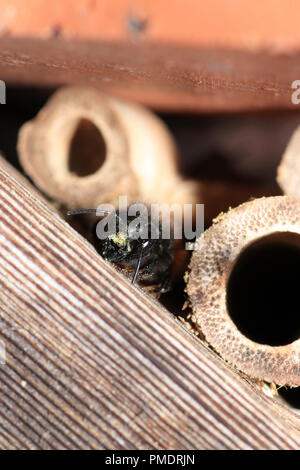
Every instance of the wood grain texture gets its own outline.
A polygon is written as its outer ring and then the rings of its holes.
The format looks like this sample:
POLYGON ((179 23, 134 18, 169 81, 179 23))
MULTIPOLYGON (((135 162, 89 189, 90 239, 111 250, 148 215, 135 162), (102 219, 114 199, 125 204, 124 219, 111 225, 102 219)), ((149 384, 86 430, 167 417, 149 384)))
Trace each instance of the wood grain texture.
MULTIPOLYGON (((90 85, 118 97, 137 102, 162 110, 214 112, 227 111, 298 109, 291 101, 291 84, 298 76, 299 50, 287 54, 276 54, 265 50, 258 52, 250 50, 229 49, 217 47, 189 47, 171 44, 159 43, 151 44, 137 43, 83 41, 67 41, 60 38, 43 39, 22 37, 18 38, 8 36, 1 36, 0 61, 0 77, 7 83, 40 87, 55 87, 65 84, 90 85)), ((7 103, 11 100, 8 89, 7 103)))
POLYGON ((0 366, 0 448, 23 449, 198 449, 297 449, 300 445, 300 424, 297 416, 282 405, 267 398, 230 368, 200 341, 189 333, 159 304, 134 287, 99 257, 94 249, 45 204, 1 168, 0 175, 0 337, 6 344, 6 364, 0 366))

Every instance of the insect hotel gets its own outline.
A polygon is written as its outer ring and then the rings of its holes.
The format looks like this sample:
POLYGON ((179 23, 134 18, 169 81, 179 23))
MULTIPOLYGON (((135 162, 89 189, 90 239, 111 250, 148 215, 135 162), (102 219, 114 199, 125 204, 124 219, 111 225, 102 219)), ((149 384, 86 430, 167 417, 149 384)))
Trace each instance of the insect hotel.
POLYGON ((1 108, 0 165, 0 449, 173 450, 300 449, 300 330, 298 288, 300 269, 300 175, 299 52, 298 3, 270 2, 181 2, 108 2, 79 0, 68 2, 0 1, 0 94, 1 108))

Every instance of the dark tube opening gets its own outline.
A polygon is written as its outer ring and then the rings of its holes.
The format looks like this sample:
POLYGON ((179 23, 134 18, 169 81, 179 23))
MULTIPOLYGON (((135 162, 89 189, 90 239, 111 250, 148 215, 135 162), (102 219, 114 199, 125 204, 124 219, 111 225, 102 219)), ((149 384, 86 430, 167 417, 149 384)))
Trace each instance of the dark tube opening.
POLYGON ((261 238, 247 246, 241 253, 234 264, 227 283, 227 306, 229 315, 241 333, 257 343, 275 346, 287 345, 299 338, 300 328, 300 235, 292 232, 277 232, 261 238))
POLYGON ((300 411, 300 387, 293 388, 285 387, 279 387, 278 392, 279 396, 291 407, 295 409, 295 411, 300 411))
POLYGON ((95 173, 104 163, 106 156, 106 144, 99 130, 92 122, 87 119, 81 118, 76 127, 70 144, 68 164, 69 171, 80 177, 84 177, 95 173))

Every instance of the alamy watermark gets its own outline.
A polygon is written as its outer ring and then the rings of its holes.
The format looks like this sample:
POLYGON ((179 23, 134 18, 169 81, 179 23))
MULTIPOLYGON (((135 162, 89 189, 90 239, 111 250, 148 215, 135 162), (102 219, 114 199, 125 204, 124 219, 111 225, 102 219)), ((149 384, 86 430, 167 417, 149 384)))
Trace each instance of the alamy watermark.
POLYGON ((6 104, 6 85, 4 81, 0 80, 0 104, 6 104))
POLYGON ((291 100, 293 104, 298 105, 300 102, 300 80, 294 80, 291 85, 291 88, 295 90, 292 94, 291 96, 291 100))
POLYGON ((148 205, 140 203, 128 205, 128 201, 127 196, 119 196, 118 208, 110 204, 103 204, 99 205, 96 211, 96 215, 101 216, 101 220, 97 223, 96 230, 97 237, 102 240, 114 237, 118 234, 124 238, 139 239, 185 239, 185 249, 190 250, 194 249, 194 241, 204 232, 204 204, 171 204, 173 205, 155 203, 148 205))

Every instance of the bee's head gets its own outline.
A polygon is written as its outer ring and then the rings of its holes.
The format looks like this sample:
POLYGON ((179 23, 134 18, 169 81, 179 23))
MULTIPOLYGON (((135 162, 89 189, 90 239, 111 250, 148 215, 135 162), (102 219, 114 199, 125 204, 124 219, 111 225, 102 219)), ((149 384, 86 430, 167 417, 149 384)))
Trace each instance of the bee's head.
POLYGON ((116 229, 115 233, 108 234, 106 238, 100 239, 97 236, 96 230, 94 230, 95 236, 95 247, 102 257, 113 263, 121 264, 122 262, 131 264, 131 262, 135 265, 138 258, 143 249, 143 256, 147 256, 151 250, 152 242, 148 237, 148 227, 140 227, 140 231, 137 227, 131 227, 131 223, 135 218, 128 216, 126 227, 120 220, 117 220, 116 229))
POLYGON ((103 231, 105 223, 101 225, 100 236, 99 235, 98 227, 99 221, 95 224, 93 232, 94 240, 94 246, 103 258, 128 271, 134 271, 134 275, 132 281, 134 283, 141 268, 154 261, 155 256, 162 255, 169 247, 170 241, 159 240, 161 237, 161 228, 151 224, 151 220, 148 216, 137 225, 134 223, 137 217, 127 216, 127 223, 125 224, 118 212, 98 211, 95 209, 86 209, 88 210, 69 211, 67 215, 72 215, 86 213, 98 213, 98 215, 106 215, 113 220, 114 230, 103 231), (155 232, 156 236, 152 237, 155 232))

